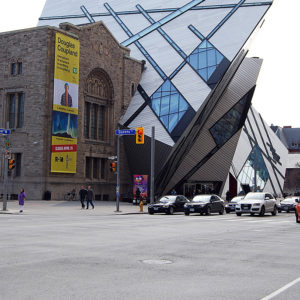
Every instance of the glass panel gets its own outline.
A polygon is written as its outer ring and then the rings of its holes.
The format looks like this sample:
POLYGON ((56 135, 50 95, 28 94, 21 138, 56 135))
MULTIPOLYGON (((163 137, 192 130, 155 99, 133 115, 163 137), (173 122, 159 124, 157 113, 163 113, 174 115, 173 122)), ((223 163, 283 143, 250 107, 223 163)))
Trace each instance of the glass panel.
POLYGON ((22 62, 19 62, 18 65, 18 74, 22 74, 22 62))
POLYGON ((213 67, 209 67, 207 70, 207 77, 210 78, 212 74, 213 74, 216 69, 216 68, 214 65, 213 67))
POLYGON ((170 97, 168 96, 166 97, 162 97, 161 100, 161 109, 160 116, 163 115, 167 115, 169 112, 169 107, 170 97))
POLYGON ((91 178, 91 159, 90 157, 86 157, 86 167, 85 172, 86 170, 85 175, 86 178, 91 178))
POLYGON ((99 112, 98 127, 98 139, 100 140, 104 140, 104 130, 105 114, 105 107, 103 106, 99 106, 98 108, 99 112))
POLYGON ((169 130, 170 132, 174 129, 178 122, 178 114, 171 114, 169 117, 169 130))
POLYGON ((215 56, 216 51, 214 50, 211 50, 207 51, 207 62, 208 66, 215 66, 216 64, 216 54, 215 56))
POLYGON ((12 63, 11 66, 11 73, 12 75, 16 75, 16 63, 12 63))
POLYGON ((85 138, 89 138, 89 132, 90 116, 90 103, 86 102, 85 101, 84 117, 84 136, 85 138))
POLYGON ((9 128, 14 128, 15 126, 15 121, 16 105, 16 94, 10 94, 9 97, 9 128))
POLYGON ((96 135, 97 119, 97 105, 93 104, 92 106, 91 123, 91 137, 92 139, 96 139, 96 135))
POLYGON ((178 112, 179 108, 179 102, 178 104, 179 100, 178 102, 179 95, 178 94, 174 94, 169 98, 171 99, 170 104, 170 113, 174 113, 178 112))
POLYGON ((185 111, 189 108, 187 107, 189 107, 187 102, 181 97, 180 96, 179 110, 180 112, 185 111))
POLYGON ((17 127, 19 128, 23 127, 24 121, 24 95, 23 93, 19 93, 18 96, 18 113, 17 118, 18 116, 17 123, 17 127))
POLYGON ((168 118, 168 116, 164 116, 160 117, 161 120, 164 125, 167 129, 169 129, 168 118))
POLYGON ((217 64, 220 64, 223 59, 224 58, 222 54, 217 51, 216 50, 216 54, 217 64))
POLYGON ((160 99, 153 99, 152 102, 152 108, 158 116, 159 114, 160 116, 160 99))
POLYGON ((207 65, 207 59, 206 52, 201 52, 203 53, 199 53, 199 64, 197 68, 198 69, 202 69, 206 67, 207 65))
POLYGON ((199 72, 198 72, 202 78, 206 81, 208 79, 207 74, 207 69, 206 68, 204 69, 199 70, 199 72))

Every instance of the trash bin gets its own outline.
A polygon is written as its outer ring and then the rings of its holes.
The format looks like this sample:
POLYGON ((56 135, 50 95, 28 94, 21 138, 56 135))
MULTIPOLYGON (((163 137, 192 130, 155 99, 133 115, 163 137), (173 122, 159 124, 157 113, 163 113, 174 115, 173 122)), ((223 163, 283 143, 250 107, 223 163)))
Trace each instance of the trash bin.
POLYGON ((46 192, 45 190, 44 199, 47 200, 51 200, 51 192, 47 190, 46 192))

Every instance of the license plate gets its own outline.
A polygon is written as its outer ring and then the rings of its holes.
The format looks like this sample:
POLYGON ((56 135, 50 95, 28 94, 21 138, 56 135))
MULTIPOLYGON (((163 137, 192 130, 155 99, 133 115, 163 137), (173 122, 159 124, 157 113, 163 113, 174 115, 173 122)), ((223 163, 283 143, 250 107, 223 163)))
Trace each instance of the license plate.
POLYGON ((154 207, 154 210, 157 211, 159 209, 156 207, 154 207))
POLYGON ((249 210, 249 207, 245 207, 242 209, 246 210, 249 210))
POLYGON ((190 211, 193 212, 194 212, 194 208, 190 208, 190 211))

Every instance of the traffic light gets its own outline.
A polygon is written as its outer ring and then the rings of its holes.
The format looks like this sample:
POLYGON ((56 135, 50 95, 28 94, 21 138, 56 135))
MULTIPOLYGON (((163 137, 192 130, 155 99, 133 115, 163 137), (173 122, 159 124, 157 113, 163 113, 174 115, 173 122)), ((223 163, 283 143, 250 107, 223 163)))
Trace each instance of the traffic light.
POLYGON ((116 162, 111 162, 110 165, 110 171, 115 173, 116 172, 117 164, 116 162))
POLYGON ((136 144, 144 144, 144 127, 137 127, 136 130, 136 144))
POLYGON ((8 162, 8 169, 11 170, 15 168, 15 160, 13 159, 9 159, 8 162))

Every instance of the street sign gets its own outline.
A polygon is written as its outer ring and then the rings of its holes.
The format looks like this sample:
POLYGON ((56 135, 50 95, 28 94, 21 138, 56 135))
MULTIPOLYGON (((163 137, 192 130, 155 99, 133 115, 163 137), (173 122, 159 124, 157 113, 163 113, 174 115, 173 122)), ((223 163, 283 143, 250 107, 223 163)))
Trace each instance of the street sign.
POLYGON ((117 135, 135 135, 136 133, 137 132, 133 129, 134 130, 130 130, 132 129, 120 130, 121 129, 115 131, 116 136, 117 135))
POLYGON ((108 157, 109 160, 113 160, 117 159, 117 156, 112 156, 108 157))
POLYGON ((7 135, 11 134, 11 130, 10 129, 6 129, 0 128, 0 134, 7 135))

